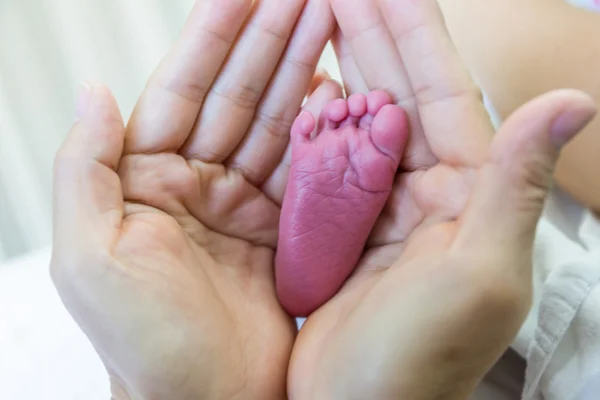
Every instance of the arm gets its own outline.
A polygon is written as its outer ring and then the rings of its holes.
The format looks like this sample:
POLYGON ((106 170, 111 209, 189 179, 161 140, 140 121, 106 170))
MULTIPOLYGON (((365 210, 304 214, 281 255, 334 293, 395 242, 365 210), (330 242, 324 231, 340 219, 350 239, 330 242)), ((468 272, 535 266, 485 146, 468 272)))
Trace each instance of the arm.
MULTIPOLYGON (((552 89, 565 88, 576 88, 588 92, 596 101, 600 101, 600 43, 597 39, 600 35, 600 15, 584 11, 571 6, 561 0, 490 0, 485 2, 477 0, 439 0, 446 18, 449 30, 460 52, 476 79, 490 98, 501 116, 505 118, 525 102, 552 89)), ((579 200, 596 211, 600 210, 600 118, 597 118, 578 138, 563 151, 556 174, 557 183, 579 200)))

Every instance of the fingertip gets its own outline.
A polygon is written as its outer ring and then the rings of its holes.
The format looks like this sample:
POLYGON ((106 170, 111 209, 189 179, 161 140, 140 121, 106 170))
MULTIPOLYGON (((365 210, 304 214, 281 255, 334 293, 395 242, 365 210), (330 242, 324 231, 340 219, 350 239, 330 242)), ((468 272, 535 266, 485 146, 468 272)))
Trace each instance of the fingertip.
POLYGON ((124 139, 124 123, 116 101, 111 92, 106 86, 87 81, 82 83, 77 94, 76 103, 76 121, 59 152, 56 158, 67 157, 74 159, 93 159, 113 169, 117 166, 123 151, 124 139))
POLYGON ((79 120, 84 117, 87 113, 91 96, 92 96, 93 87, 91 83, 87 81, 84 81, 80 84, 76 98, 76 111, 75 109, 76 120, 79 120))
POLYGON ((322 82, 320 86, 318 87, 314 93, 314 95, 326 100, 327 102, 335 100, 343 97, 343 90, 341 84, 335 80, 329 79, 322 82))
POLYGON ((326 69, 320 68, 319 68, 313 77, 311 83, 309 87, 308 94, 310 96, 325 83, 332 80, 332 79, 330 75, 326 69))
POLYGON ((560 150, 575 137, 596 117, 598 110, 594 101, 590 96, 583 92, 577 91, 569 91, 564 94, 571 97, 568 105, 554 120, 551 124, 550 133, 550 139, 556 148, 560 150))
POLYGON ((87 122, 92 122, 100 120, 112 124, 124 125, 123 119, 117 102, 111 90, 106 86, 100 83, 96 83, 92 81, 84 81, 81 85, 78 94, 76 107, 78 115, 81 112, 79 120, 87 120, 87 122))
POLYGON ((590 96, 581 91, 569 89, 551 91, 528 102, 513 113, 498 130, 491 148, 490 159, 496 163, 503 159, 508 163, 513 163, 515 159, 528 159, 532 153, 539 154, 551 167, 556 162, 561 148, 571 140, 593 119, 597 112, 596 106, 590 96))

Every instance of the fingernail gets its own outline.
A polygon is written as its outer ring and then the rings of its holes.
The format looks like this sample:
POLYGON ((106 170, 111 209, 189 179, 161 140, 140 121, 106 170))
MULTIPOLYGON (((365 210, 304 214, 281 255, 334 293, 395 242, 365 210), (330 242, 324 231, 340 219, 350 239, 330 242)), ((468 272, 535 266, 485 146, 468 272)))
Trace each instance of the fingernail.
POLYGON ((563 112, 553 123, 551 129, 551 139, 556 147, 561 149, 569 142, 589 124, 596 115, 597 109, 593 103, 585 103, 571 108, 563 112))
POLYGON ((92 86, 89 82, 85 81, 81 83, 81 84, 77 94, 76 103, 76 118, 79 119, 83 118, 87 112, 90 101, 92 90, 92 86))
POLYGON ((317 73, 322 75, 328 80, 332 79, 331 78, 331 76, 327 70, 328 69, 322 68, 318 68, 317 73))

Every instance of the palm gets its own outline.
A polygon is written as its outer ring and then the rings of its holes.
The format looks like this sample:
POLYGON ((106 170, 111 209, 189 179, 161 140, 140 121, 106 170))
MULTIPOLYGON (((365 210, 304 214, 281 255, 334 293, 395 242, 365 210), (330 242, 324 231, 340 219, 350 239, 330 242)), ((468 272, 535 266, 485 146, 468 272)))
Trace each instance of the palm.
MULTIPOLYGON (((281 396, 285 369, 295 334, 294 322, 281 310, 275 295, 273 273, 273 242, 276 237, 279 207, 239 174, 221 165, 187 161, 180 155, 159 153, 154 155, 128 154, 120 160, 117 173, 104 165, 94 164, 90 186, 103 199, 106 212, 103 223, 112 228, 102 233, 101 241, 109 247, 93 248, 94 253, 104 253, 101 269, 91 267, 87 272, 87 297, 104 302, 104 309, 93 318, 88 315, 79 321, 99 350, 116 386, 127 388, 134 387, 146 396, 168 396, 173 390, 195 396, 203 393, 208 396, 232 397, 243 387, 268 398, 281 396), (214 378, 222 374, 231 376, 226 386, 219 386, 214 378), (200 376, 206 379, 188 380, 187 376, 200 376), (242 236, 234 237, 230 232, 239 232, 242 236), (106 301, 103 294, 110 294, 110 301, 106 301), (217 358, 206 348, 218 352, 217 358), (146 349, 150 342, 154 350, 146 349)), ((81 310, 81 305, 73 301, 72 309, 81 310)))
MULTIPOLYGON (((399 175, 390 201, 380 220, 367 249, 354 274, 339 293, 328 303, 309 317, 298 336, 290 369, 290 383, 293 391, 300 393, 326 386, 337 376, 346 374, 341 393, 352 393, 358 398, 369 397, 388 398, 389 394, 375 390, 391 390, 389 382, 403 383, 397 377, 386 375, 404 373, 410 354, 399 350, 394 354, 394 343, 422 334, 424 323, 417 323, 412 313, 414 307, 423 303, 422 292, 429 293, 436 284, 448 278, 444 273, 449 268, 446 262, 448 249, 454 240, 458 219, 465 205, 476 177, 476 171, 470 169, 458 170, 440 163, 428 170, 404 173, 399 175), (365 381, 362 377, 371 374, 375 365, 383 362, 390 363, 372 380, 365 381), (380 324, 389 332, 383 337, 376 333, 380 324), (420 327, 418 332, 411 332, 410 324, 420 327), (394 329, 391 321, 403 322, 394 329), (440 186, 453 189, 448 191, 440 190, 440 186)), ((453 294, 439 291, 439 296, 450 302, 453 294)), ((436 316, 436 323, 444 324, 443 316, 436 316)), ((424 351, 419 355, 426 357, 424 351)))
MULTIPOLYGON (((293 320, 282 311, 274 294, 273 253, 276 244, 280 209, 287 173, 285 154, 290 126, 311 83, 316 64, 334 22, 325 2, 313 2, 304 9, 304 2, 255 2, 249 1, 198 2, 183 35, 151 79, 124 130, 115 101, 106 90, 96 86, 89 114, 77 125, 57 159, 58 169, 82 174, 66 183, 57 174, 57 194, 70 192, 71 196, 56 202, 59 225, 67 232, 57 235, 53 267, 55 279, 65 302, 100 354, 112 378, 114 397, 173 398, 280 398, 284 396, 286 367, 296 332, 293 320), (66 238, 76 236, 79 242, 77 256, 68 256, 66 238), (71 151, 86 168, 72 165, 71 151), (303 12, 318 18, 299 18, 303 12), (73 182, 87 182, 84 188, 73 182), (294 26, 303 34, 294 35, 294 26)), ((323 92, 319 105, 337 97, 338 90, 323 92)))
POLYGON ((476 168, 453 164, 449 162, 440 161, 432 167, 423 170, 402 172, 398 176, 391 197, 376 226, 369 243, 369 247, 387 246, 406 242, 410 235, 421 226, 429 226, 434 222, 455 219, 463 209, 469 196, 476 177, 476 168))
MULTIPOLYGON (((219 371, 238 377, 237 382, 257 381, 251 376, 260 364, 271 370, 268 375, 276 377, 282 373, 279 367, 287 361, 294 334, 292 322, 279 307, 274 291, 272 266, 273 250, 266 241, 276 233, 279 208, 241 176, 219 165, 188 162, 178 155, 126 156, 122 161, 119 172, 122 178, 126 212, 121 231, 116 232, 115 263, 121 264, 120 273, 135 271, 135 275, 120 278, 133 298, 145 299, 143 305, 137 304, 136 316, 140 307, 152 311, 146 324, 156 332, 162 327, 175 328, 186 337, 194 338, 175 352, 165 343, 171 357, 202 353, 205 348, 239 349, 244 351, 231 351, 231 357, 221 357, 219 371), (246 237, 233 237, 230 232, 240 232, 246 237), (165 324, 164 316, 179 323, 165 324), (135 193, 137 187, 145 188, 144 193, 135 193), (215 332, 231 332, 224 337, 215 332), (144 282, 138 282, 136 277, 143 277, 144 282), (256 335, 264 329, 268 334, 256 335)), ((141 360, 147 365, 155 365, 149 360, 141 360)), ((162 371, 161 376, 173 376, 172 369, 168 375, 162 371)), ((123 304, 135 304, 132 299, 123 304)))
POLYGON ((449 283, 461 279, 453 265, 463 268, 450 250, 456 243, 459 224, 488 155, 492 131, 474 87, 467 75, 453 65, 456 59, 437 25, 441 24, 432 0, 424 3, 384 1, 380 2, 398 10, 381 13, 376 2, 354 1, 351 8, 346 2, 335 0, 332 4, 342 31, 349 41, 338 35, 336 44, 348 91, 384 88, 401 100, 411 119, 412 137, 390 199, 370 238, 366 251, 354 274, 332 300, 309 317, 299 334, 291 361, 289 381, 292 389, 300 396, 325 389, 331 398, 352 394, 355 398, 386 398, 411 397, 411 391, 404 392, 412 370, 420 370, 411 361, 430 360, 434 369, 446 361, 432 342, 453 341, 450 331, 438 336, 439 327, 452 327, 453 319, 468 318, 470 300, 459 291, 449 289, 449 283), (427 306, 436 300, 453 305, 453 313, 439 314, 440 307, 427 306), (329 384, 336 376, 345 376, 338 386, 329 384), (387 31, 383 15, 391 17, 389 25, 393 32, 387 31), (429 347, 411 348, 411 344, 427 342, 429 347), (387 65, 375 64, 368 60, 386 60, 387 65), (433 55, 447 58, 432 62, 433 55), (421 315, 414 315, 419 308, 421 315))

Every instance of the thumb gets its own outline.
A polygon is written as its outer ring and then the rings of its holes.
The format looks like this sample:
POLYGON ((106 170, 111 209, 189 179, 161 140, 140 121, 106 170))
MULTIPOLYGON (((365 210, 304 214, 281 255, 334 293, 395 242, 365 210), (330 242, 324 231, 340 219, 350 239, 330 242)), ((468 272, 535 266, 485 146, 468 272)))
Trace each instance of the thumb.
POLYGON ((553 174, 560 150, 592 120, 596 113, 596 107, 592 99, 582 92, 574 90, 559 90, 544 95, 524 105, 511 116, 499 130, 492 144, 487 162, 480 170, 472 196, 461 220, 456 244, 472 248, 477 245, 481 249, 506 249, 505 244, 510 249, 530 249, 533 244, 535 230, 543 209, 546 198, 551 187, 553 174))
POLYGON ((115 172, 122 154, 124 141, 124 124, 116 102, 109 90, 103 86, 85 83, 80 89, 77 101, 77 119, 68 136, 56 155, 54 166, 54 253, 61 253, 61 247, 71 248, 75 239, 80 245, 83 240, 103 245, 110 241, 122 219, 123 200, 119 177, 115 172))

